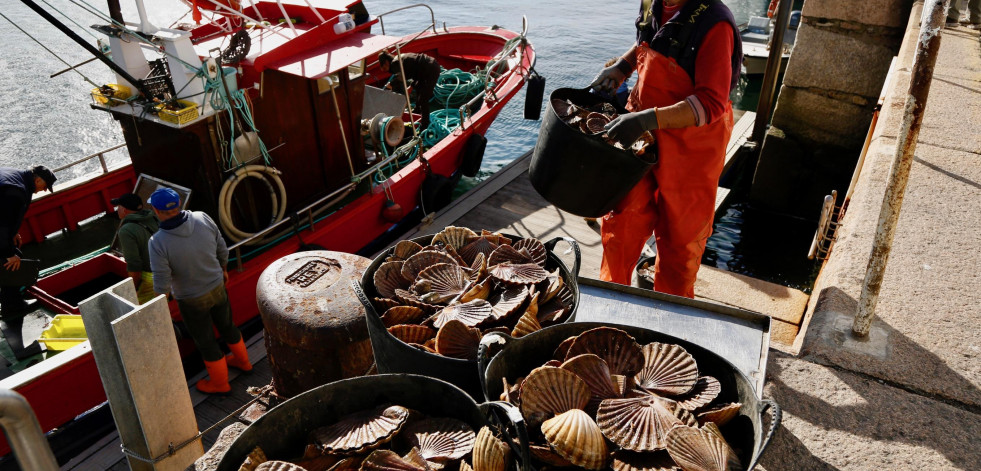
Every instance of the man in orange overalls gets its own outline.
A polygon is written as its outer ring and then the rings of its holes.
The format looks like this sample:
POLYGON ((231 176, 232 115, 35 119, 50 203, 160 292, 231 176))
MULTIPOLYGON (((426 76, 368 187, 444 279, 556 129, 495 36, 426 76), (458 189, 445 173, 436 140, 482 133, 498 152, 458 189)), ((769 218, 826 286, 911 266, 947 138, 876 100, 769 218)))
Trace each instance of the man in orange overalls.
POLYGON ((742 55, 738 29, 728 8, 719 0, 648 0, 642 3, 637 42, 615 65, 603 69, 591 85, 598 90, 615 89, 632 70, 638 71, 638 82, 628 98, 627 112, 607 125, 608 134, 628 147, 645 131, 651 131, 657 139, 659 162, 602 221, 603 256, 601 270, 601 279, 628 285, 645 241, 654 233, 657 247, 654 281, 655 291, 693 298, 695 278, 713 221, 716 191, 733 122, 730 92, 738 84, 742 55))

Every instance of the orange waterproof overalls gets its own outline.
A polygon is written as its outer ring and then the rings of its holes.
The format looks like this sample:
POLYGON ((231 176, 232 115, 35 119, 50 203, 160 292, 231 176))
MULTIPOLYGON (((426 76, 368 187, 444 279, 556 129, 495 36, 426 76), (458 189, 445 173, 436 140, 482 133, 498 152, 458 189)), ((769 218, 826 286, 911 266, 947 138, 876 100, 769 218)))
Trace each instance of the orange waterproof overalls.
MULTIPOLYGON (((714 217, 716 191, 723 166, 726 147, 732 131, 733 121, 731 102, 727 102, 722 118, 699 127, 655 130, 660 162, 628 194, 615 210, 604 217, 602 223, 603 256, 600 275, 601 279, 628 285, 644 244, 653 231, 656 238, 657 257, 655 264, 654 289, 661 292, 693 298, 695 280, 707 239, 711 234, 714 217)), ((631 111, 674 105, 695 92, 693 80, 675 60, 653 50, 642 42, 636 49, 638 81, 628 100, 627 109, 631 111)))

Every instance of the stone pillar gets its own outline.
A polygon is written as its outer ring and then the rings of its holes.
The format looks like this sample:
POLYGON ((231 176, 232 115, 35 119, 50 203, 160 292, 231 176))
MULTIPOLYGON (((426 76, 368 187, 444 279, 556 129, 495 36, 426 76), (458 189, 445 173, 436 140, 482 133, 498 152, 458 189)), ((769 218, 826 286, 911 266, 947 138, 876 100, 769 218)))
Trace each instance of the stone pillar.
POLYGON ((818 219, 823 198, 834 190, 843 195, 848 185, 868 130, 874 110, 892 59, 899 49, 913 0, 805 0, 802 12, 802 19, 768 132, 764 140, 750 195, 751 203, 756 207, 811 219, 818 219))
MULTIPOLYGON (((128 278, 79 304, 79 308, 119 435, 123 447, 145 458, 164 456, 171 445, 175 446, 196 436, 198 431, 192 403, 185 379, 167 302, 161 295, 146 304, 138 305, 133 281, 128 278)), ((182 471, 204 453, 202 441, 198 438, 155 464, 128 457, 129 468, 134 471, 182 471)))

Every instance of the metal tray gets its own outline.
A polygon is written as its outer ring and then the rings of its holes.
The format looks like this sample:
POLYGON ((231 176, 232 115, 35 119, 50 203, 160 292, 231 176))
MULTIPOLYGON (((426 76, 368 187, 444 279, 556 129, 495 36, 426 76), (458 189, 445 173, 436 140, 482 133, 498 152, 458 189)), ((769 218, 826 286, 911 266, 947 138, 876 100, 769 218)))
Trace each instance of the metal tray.
POLYGON ((685 298, 627 286, 579 277, 580 300, 575 322, 608 322, 645 328, 670 335, 699 345, 725 358, 749 377, 753 381, 757 396, 761 398, 765 377, 771 318, 762 314, 713 303, 685 298))

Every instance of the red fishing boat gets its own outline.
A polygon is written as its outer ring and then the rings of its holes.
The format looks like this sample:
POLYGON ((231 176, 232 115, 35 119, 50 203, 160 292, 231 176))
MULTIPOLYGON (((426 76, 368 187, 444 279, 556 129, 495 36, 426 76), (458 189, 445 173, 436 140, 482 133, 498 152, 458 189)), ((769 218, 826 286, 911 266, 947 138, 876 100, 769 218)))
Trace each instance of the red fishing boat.
MULTIPOLYGON (((428 214, 447 202, 460 171, 476 172, 483 153, 484 133, 528 77, 535 61, 535 52, 522 33, 495 27, 437 27, 434 21, 403 38, 385 35, 385 23, 397 20, 388 13, 372 17, 359 0, 185 1, 201 23, 162 29, 149 24, 141 0, 137 0, 140 21, 123 22, 117 0, 109 0, 108 23, 94 28, 106 36, 111 60, 94 46, 78 41, 116 72, 116 82, 92 89, 94 112, 110 113, 122 128, 131 163, 114 168, 104 165, 103 173, 57 186, 57 192, 34 199, 20 232, 25 244, 40 244, 42 254, 47 234, 76 232, 84 221, 113 217, 112 197, 135 190, 145 196, 160 184, 178 188, 186 198, 187 208, 206 212, 219 221, 231 247, 228 289, 236 323, 242 324, 258 317, 255 293, 258 276, 270 262, 310 246, 353 253, 382 236, 411 212, 428 214), (411 94, 396 94, 384 89, 391 77, 377 66, 380 51, 425 53, 435 58, 445 70, 432 103, 432 126, 418 130, 420 116, 412 111, 411 94)), ((2 380, 0 385, 22 394, 32 405, 45 432, 65 425, 106 400, 89 344, 85 341, 2 380)), ((79 288, 91 294, 126 277, 124 260, 109 250, 46 275, 29 291, 52 313, 78 314, 79 288)), ((57 20, 30 0, 22 1, 57 26, 57 20)), ((193 350, 189 341, 183 341, 182 354, 193 350)), ((175 319, 180 319, 174 302, 170 305, 175 319)), ((0 454, 10 453, 4 442, 0 454)))

